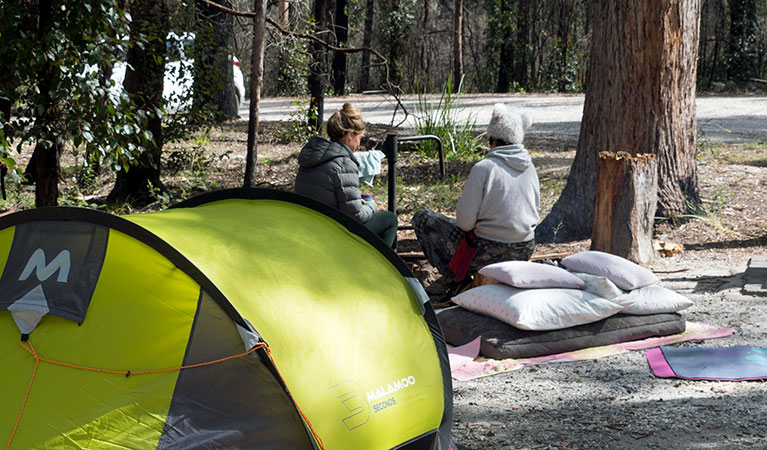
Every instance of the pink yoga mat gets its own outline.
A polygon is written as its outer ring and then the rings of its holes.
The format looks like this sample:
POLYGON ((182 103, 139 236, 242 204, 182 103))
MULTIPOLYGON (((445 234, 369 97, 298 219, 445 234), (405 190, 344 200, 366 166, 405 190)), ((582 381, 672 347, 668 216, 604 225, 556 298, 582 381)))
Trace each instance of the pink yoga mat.
POLYGON ((450 360, 452 377, 457 380, 464 381, 513 370, 517 370, 527 365, 555 362, 563 362, 580 361, 600 358, 619 354, 634 350, 642 350, 685 341, 710 339, 726 337, 736 333, 734 328, 718 328, 688 321, 686 331, 682 333, 673 335, 620 343, 599 347, 590 348, 569 352, 523 359, 514 359, 496 360, 479 357, 479 347, 480 337, 469 343, 459 347, 452 348, 448 350, 450 360))

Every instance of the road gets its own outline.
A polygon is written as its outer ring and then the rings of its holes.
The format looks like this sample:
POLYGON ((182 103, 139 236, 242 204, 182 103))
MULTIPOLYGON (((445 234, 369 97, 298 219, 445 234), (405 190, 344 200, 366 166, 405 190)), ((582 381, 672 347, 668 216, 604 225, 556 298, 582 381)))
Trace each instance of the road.
MULTIPOLYGON (((534 124, 527 133, 532 136, 543 137, 547 136, 578 139, 584 101, 584 95, 548 95, 530 94, 508 95, 472 94, 461 97, 456 113, 457 119, 466 120, 471 114, 478 128, 486 127, 494 103, 503 102, 525 111, 532 116, 534 124)), ((755 96, 699 96, 696 101, 699 136, 712 143, 734 143, 767 142, 767 95, 755 96)), ((414 128, 414 114, 417 100, 414 96, 404 97, 402 102, 409 114, 405 114, 400 107, 393 117, 397 102, 393 97, 382 95, 352 95, 341 97, 327 98, 325 104, 325 120, 347 100, 361 108, 365 122, 379 124, 398 124, 406 128, 414 128)), ((259 114, 262 121, 277 121, 300 117, 300 111, 306 108, 306 99, 278 98, 263 98, 259 114)), ((249 104, 245 102, 240 109, 241 118, 247 120, 249 104)), ((439 103, 439 96, 429 96, 429 101, 433 104, 439 103)))

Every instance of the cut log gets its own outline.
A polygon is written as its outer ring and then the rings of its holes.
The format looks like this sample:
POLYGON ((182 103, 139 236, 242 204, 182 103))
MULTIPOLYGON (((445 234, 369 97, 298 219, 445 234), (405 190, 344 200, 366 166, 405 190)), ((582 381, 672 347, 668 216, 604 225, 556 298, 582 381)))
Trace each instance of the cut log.
POLYGON ((657 207, 658 177, 657 159, 651 154, 630 155, 624 152, 599 152, 599 161, 591 249, 614 254, 626 258, 639 264, 648 264, 657 256, 652 243, 652 236, 655 212, 657 207))

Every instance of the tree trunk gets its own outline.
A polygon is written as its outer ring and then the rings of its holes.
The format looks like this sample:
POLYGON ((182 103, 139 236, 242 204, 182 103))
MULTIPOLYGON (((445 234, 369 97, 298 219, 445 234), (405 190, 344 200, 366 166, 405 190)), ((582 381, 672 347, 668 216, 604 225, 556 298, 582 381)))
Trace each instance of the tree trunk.
POLYGON ((558 40, 557 47, 560 52, 560 68, 558 92, 567 92, 567 80, 568 62, 570 50, 570 29, 576 1, 572 0, 569 5, 567 0, 560 2, 560 12, 558 28, 558 40))
POLYGON ((284 0, 280 0, 278 5, 279 15, 279 23, 283 28, 288 29, 289 27, 290 10, 290 6, 289 2, 284 0))
POLYGON ((700 201, 697 184, 695 91, 698 26, 698 0, 633 0, 626 2, 596 0, 592 28, 583 118, 576 154, 564 192, 536 231, 536 240, 543 242, 559 242, 590 237, 593 223, 598 151, 624 151, 633 155, 644 153, 654 154, 658 159, 658 215, 673 216, 685 212, 688 204, 697 205, 700 201))
POLYGON ((259 111, 263 82, 264 62, 265 34, 266 0, 255 0, 253 24, 254 29, 251 71, 250 91, 251 95, 250 104, 250 111, 248 127, 248 136, 246 156, 246 167, 243 187, 254 187, 256 179, 255 170, 257 155, 259 111))
POLYGON ((593 228, 591 242, 591 249, 614 254, 628 259, 640 264, 650 263, 655 257, 652 241, 654 218, 657 202, 657 179, 658 173, 655 155, 640 154, 633 157, 627 153, 600 152, 593 228))
MULTIPOLYGON (((340 47, 346 47, 348 36, 348 25, 347 0, 336 0, 335 19, 335 32, 337 45, 340 47)), ((346 53, 336 51, 334 54, 332 65, 334 89, 335 95, 340 96, 345 94, 347 60, 346 53)))
POLYGON ((501 26, 503 30, 498 66, 498 78, 495 93, 507 93, 512 80, 512 76, 511 72, 513 67, 514 56, 514 52, 511 31, 511 27, 505 21, 510 12, 509 0, 500 0, 500 11, 502 19, 501 26))
MULTIPOLYGON (((339 47, 346 47, 346 42, 349 37, 349 16, 346 10, 346 0, 336 0, 336 7, 335 24, 334 28, 336 33, 336 42, 339 47)), ((335 52, 333 55, 333 92, 337 95, 343 95, 346 88, 346 53, 342 52, 335 52)))
MULTIPOLYGON (((327 84, 328 70, 328 58, 326 49, 321 45, 317 43, 312 44, 311 60, 309 69, 308 84, 310 95, 310 102, 308 114, 308 126, 316 132, 319 130, 323 122, 324 108, 324 95, 327 84)), ((315 0, 313 8, 313 15, 315 27, 314 34, 324 40, 328 40, 327 26, 328 6, 328 0, 315 0)))
MULTIPOLYGON (((50 135, 45 139, 37 142, 31 159, 32 163, 27 168, 35 182, 35 207, 54 206, 58 205, 58 183, 60 176, 60 156, 64 147, 64 142, 59 136, 50 135)), ((57 102, 51 95, 55 77, 53 64, 46 64, 39 75, 41 100, 40 105, 42 112, 36 119, 37 125, 44 127, 52 135, 53 124, 59 120, 57 102)), ((45 36, 49 34, 53 25, 53 11, 54 5, 51 0, 40 0, 38 5, 39 11, 38 36, 45 36)))
POLYGON ((453 34, 453 91, 457 92, 464 73, 463 62, 463 0, 455 0, 454 9, 453 34))
POLYGON ((528 0, 519 0, 519 5, 517 17, 517 44, 519 56, 516 61, 515 78, 521 88, 528 89, 527 69, 528 49, 528 20, 530 5, 528 0))
POLYGON ((427 66, 427 53, 426 53, 428 30, 429 8, 429 0, 424 0, 423 19, 420 34, 419 63, 419 77, 417 89, 421 92, 426 92, 428 83, 427 66))
MULTIPOLYGON (((372 43, 373 31, 373 24, 375 5, 375 0, 367 0, 365 5, 365 16, 363 38, 363 48, 370 48, 372 43)), ((369 89, 370 85, 370 53, 366 51, 362 52, 362 56, 360 82, 360 90, 363 91, 369 89)))
MULTIPOLYGON (((195 37, 194 54, 194 110, 216 122, 220 122, 238 117, 238 105, 237 96, 233 81, 233 64, 230 53, 233 39, 233 16, 202 2, 198 2, 199 20, 201 24, 195 37)), ((212 0, 223 6, 229 6, 225 0, 212 0)))
POLYGON ((153 0, 140 0, 132 4, 131 40, 134 42, 142 34, 152 37, 141 47, 137 45, 131 46, 128 52, 128 65, 123 86, 133 101, 137 110, 143 110, 148 119, 148 129, 152 134, 152 140, 144 143, 145 149, 136 160, 134 165, 127 170, 118 171, 114 187, 108 196, 108 201, 114 203, 128 202, 147 203, 154 198, 153 188, 165 189, 160 179, 161 169, 161 158, 163 143, 162 119, 155 111, 163 105, 163 87, 165 67, 166 37, 170 29, 169 13, 165 2, 153 0))
POLYGON ((753 63, 756 49, 757 9, 756 0, 729 0, 730 26, 729 55, 728 77, 733 80, 743 80, 757 76, 753 63))

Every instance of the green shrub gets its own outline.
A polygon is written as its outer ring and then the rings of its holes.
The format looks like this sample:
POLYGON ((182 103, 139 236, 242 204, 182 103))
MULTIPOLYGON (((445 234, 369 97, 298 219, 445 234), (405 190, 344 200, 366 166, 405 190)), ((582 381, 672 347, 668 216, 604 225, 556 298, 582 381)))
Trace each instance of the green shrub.
MULTIPOLYGON (((416 128, 419 135, 436 135, 442 142, 446 159, 458 159, 462 158, 477 159, 477 150, 485 133, 476 135, 474 131, 475 119, 470 113, 465 120, 458 117, 461 110, 457 105, 456 101, 461 95, 463 84, 462 78, 456 92, 452 92, 452 73, 442 88, 440 97, 438 102, 430 102, 426 97, 423 91, 418 90, 414 118, 416 128)), ((437 157, 437 144, 431 141, 425 141, 418 145, 422 155, 428 157, 437 157)))

